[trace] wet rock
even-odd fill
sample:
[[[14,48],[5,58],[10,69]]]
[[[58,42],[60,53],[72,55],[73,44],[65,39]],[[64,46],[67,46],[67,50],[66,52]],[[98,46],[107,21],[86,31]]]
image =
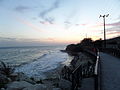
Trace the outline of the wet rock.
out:
[[[63,90],[71,90],[72,83],[70,81],[63,79],[61,79],[59,83],[59,87]]]
[[[8,77],[14,72],[14,68],[9,65],[6,63],[2,61],[0,61],[0,74],[2,74]]]
[[[20,90],[25,88],[28,87],[32,86],[33,85],[25,81],[14,81],[14,82],[7,84],[7,89],[5,90]]]
[[[62,90],[59,88],[54,88],[51,90]]]
[[[41,84],[37,84],[29,87],[24,88],[23,90],[49,90],[45,85]]]
[[[17,73],[13,73],[9,76],[13,82],[14,81],[15,81],[18,75]]]
[[[31,79],[23,73],[21,72],[19,73],[17,73],[16,81],[24,81],[28,82],[32,84],[36,84],[36,82]]]
[[[5,88],[1,88],[0,90],[5,90]]]
[[[43,84],[43,80],[41,78],[35,77],[30,79],[34,80],[37,84]]]
[[[2,74],[0,74],[0,88],[3,87],[5,87],[3,86],[11,81],[11,79]]]

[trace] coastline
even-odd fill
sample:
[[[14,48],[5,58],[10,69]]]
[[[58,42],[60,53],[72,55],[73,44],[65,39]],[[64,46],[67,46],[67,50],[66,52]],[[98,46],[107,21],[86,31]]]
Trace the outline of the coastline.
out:
[[[17,84],[20,83],[22,88],[23,84],[23,83],[27,83],[32,85],[32,87],[36,87],[35,85],[39,84],[40,86],[42,85],[46,87],[46,88],[51,87],[51,89],[44,89],[47,90],[53,90],[53,88],[59,88],[59,90],[61,90],[59,84],[60,82],[61,84],[61,76],[60,76],[62,68],[65,66],[65,62],[67,63],[69,62],[66,62],[67,58],[64,62],[59,62],[59,65],[55,68],[46,72],[43,73],[46,74],[46,78],[32,77],[30,77],[25,74],[21,72],[14,72],[9,75],[10,76],[3,75],[3,77],[2,77],[4,80],[4,82],[7,78],[7,80],[4,84],[3,82],[3,86],[2,89],[5,90],[9,90],[9,87],[10,89],[12,85],[12,88],[11,90],[15,90],[13,88],[17,88],[14,86],[16,86],[16,82]],[[16,87],[18,88],[20,87],[18,86]],[[24,88],[28,88],[27,86]],[[68,61],[70,62],[69,59]],[[1,81],[0,84],[2,83]],[[59,54],[58,52],[57,54]],[[40,90],[42,90],[41,88]],[[6,78],[3,78],[4,77]]]
[[[44,89],[39,89],[42,90],[59,90],[57,89],[61,90],[59,86],[59,89],[58,86],[60,79],[60,74],[61,70],[64,65],[62,64],[61,64],[56,68],[55,69],[48,71],[50,72],[45,72],[46,76],[46,78],[29,77],[25,74],[21,72],[12,72],[14,73],[10,74],[10,77],[7,77],[5,76],[7,75],[5,75],[2,77],[3,79],[5,81],[7,79],[9,80],[5,83],[2,84],[4,84],[2,88],[2,90],[10,90],[8,89],[13,90],[15,89],[16,90],[15,88],[18,88],[19,89],[24,87],[24,88],[28,88],[30,87],[26,85],[26,86],[24,86],[24,83],[27,84],[31,85],[29,86],[32,87],[36,87],[36,85],[39,85],[39,88],[43,88],[44,85]],[[4,78],[3,77],[4,77],[5,77],[7,78]],[[1,81],[0,84],[1,86]],[[22,90],[24,89],[20,89]],[[28,90],[30,90],[28,89],[26,89]],[[33,89],[30,89],[31,90]]]

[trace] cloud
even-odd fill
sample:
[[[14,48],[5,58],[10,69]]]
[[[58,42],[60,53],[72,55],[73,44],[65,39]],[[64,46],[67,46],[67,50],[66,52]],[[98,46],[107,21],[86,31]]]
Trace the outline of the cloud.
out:
[[[77,26],[79,26],[79,24],[74,24]]]
[[[44,21],[40,21],[41,24],[46,24],[46,22]]]
[[[64,20],[64,25],[65,29],[68,29],[73,25],[72,22],[71,22],[67,20],[65,22]]]
[[[9,41],[22,42],[39,42],[41,40],[37,39],[25,38],[18,38],[6,37],[0,37],[0,41]]]
[[[16,17],[16,19],[17,21],[22,23],[28,26],[34,30],[42,32],[40,31],[44,31],[42,30],[37,26],[28,21],[24,20],[20,18]]]
[[[116,22],[107,24],[104,25],[108,26],[120,26],[120,21]],[[103,26],[103,24],[102,24],[93,25],[96,27],[101,26]]]
[[[0,41],[13,41],[18,40],[16,38],[12,38],[6,37],[0,37]]]
[[[108,28],[107,31],[107,35],[112,35],[117,36],[115,35],[120,35],[120,21],[117,22],[109,24],[106,25],[109,26],[114,26],[112,28]]]
[[[14,38],[10,37],[12,38],[8,37],[0,37],[0,47],[10,47],[23,46],[46,46],[51,45],[49,46],[54,45],[63,45],[64,43],[63,42],[59,42],[55,39],[50,37],[48,38],[41,39],[37,39],[23,38]]]
[[[30,7],[24,6],[17,6],[15,9],[15,11],[23,13],[24,12],[31,9]]]
[[[45,18],[45,21],[49,23],[49,24],[53,24],[55,19],[52,17],[48,17],[50,18]]]
[[[66,24],[71,24],[71,22],[67,21],[63,22]]]
[[[107,35],[119,34],[120,34],[120,32],[113,32],[115,31],[107,33]]]
[[[14,38],[4,37],[0,37],[0,47],[8,47],[21,46],[34,46],[43,45],[46,44],[42,41],[39,41],[34,39],[30,39],[18,38]]]
[[[107,30],[110,31],[119,31],[120,33],[120,20],[119,22],[111,23],[112,24],[107,24],[107,26],[111,26],[113,27]]]
[[[46,18],[45,21],[40,21],[41,24],[49,25],[52,24],[56,24],[54,22],[54,18]]]
[[[70,7],[70,11],[66,12],[67,14],[66,18],[65,16],[65,20],[64,24],[65,22],[65,27],[70,28],[72,27],[73,23],[76,23],[77,22],[76,17],[78,17],[77,14],[78,16],[77,9],[78,11],[78,7],[74,7],[74,5],[71,9]],[[79,24],[75,24],[75,26],[79,26]]]
[[[40,17],[45,18],[45,15],[57,8],[59,7],[60,0],[56,0],[51,7],[46,10],[44,10],[44,11],[40,13]]]
[[[0,37],[0,41],[8,41],[12,42],[10,41],[21,42],[25,42],[23,41],[27,42],[31,42],[38,41],[40,40],[34,39],[23,38],[19,38],[7,37]]]
[[[94,27],[92,28],[97,27],[102,25],[100,24],[94,24],[84,23],[82,24],[75,24],[75,26],[79,26],[88,27]]]
[[[120,21],[118,22],[107,24],[105,25],[107,26],[120,26]]]
[[[47,14],[54,10],[58,8],[60,3],[60,0],[56,0],[52,5],[51,7],[41,12],[39,16],[40,17],[44,20],[50,23],[53,23],[54,22],[54,18],[52,17],[46,17],[46,15],[49,15]]]
[[[108,28],[107,31],[109,33],[115,33],[120,32],[120,25],[119,27],[115,26],[117,27]]]
[[[108,33],[107,34],[108,39],[109,38],[116,37],[120,36],[120,32],[110,32]]]
[[[55,39],[53,38],[48,38],[45,40],[51,41],[55,41]]]
[[[99,23],[95,24],[90,24],[92,25],[86,24],[78,24],[84,26],[89,26],[94,28],[99,27],[100,27],[102,26],[102,28],[104,24],[102,23]],[[116,22],[107,24],[104,25],[107,26],[111,26],[112,28],[115,27],[119,27],[120,25],[120,21]]]
[[[80,24],[83,26],[89,25],[87,24]]]
[[[54,23],[50,23],[47,21],[40,21],[41,24],[46,25],[50,25]]]

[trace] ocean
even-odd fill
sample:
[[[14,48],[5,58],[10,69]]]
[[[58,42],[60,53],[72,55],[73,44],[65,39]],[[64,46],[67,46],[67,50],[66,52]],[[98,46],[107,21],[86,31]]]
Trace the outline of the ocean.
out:
[[[60,50],[66,49],[65,48],[65,46],[38,46],[34,47],[8,47],[0,48],[0,61],[2,61],[9,64],[9,65],[14,66],[15,66],[15,72],[22,72],[29,76],[30,77],[38,77],[45,78],[45,73],[55,69],[61,65],[69,65],[70,61],[71,61],[71,57],[66,53],[61,52]]]

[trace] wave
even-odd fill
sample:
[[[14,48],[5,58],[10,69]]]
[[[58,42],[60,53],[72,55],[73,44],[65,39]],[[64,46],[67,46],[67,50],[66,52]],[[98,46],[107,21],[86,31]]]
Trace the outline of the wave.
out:
[[[25,62],[14,66],[16,67],[20,67],[24,65],[29,64],[42,58],[43,58],[49,54],[44,54],[42,55],[37,58],[32,60],[33,61]]]
[[[16,68],[15,72],[22,72],[29,76],[30,77],[40,77],[45,78],[44,72],[45,73],[58,67],[59,67],[59,65],[66,61],[67,57],[67,54],[61,52],[57,52],[53,51],[52,52],[46,53],[36,59],[34,59],[34,61],[27,63],[23,64]]]
[[[43,58],[47,55],[49,54],[43,54],[43,55],[37,58],[36,60]]]

